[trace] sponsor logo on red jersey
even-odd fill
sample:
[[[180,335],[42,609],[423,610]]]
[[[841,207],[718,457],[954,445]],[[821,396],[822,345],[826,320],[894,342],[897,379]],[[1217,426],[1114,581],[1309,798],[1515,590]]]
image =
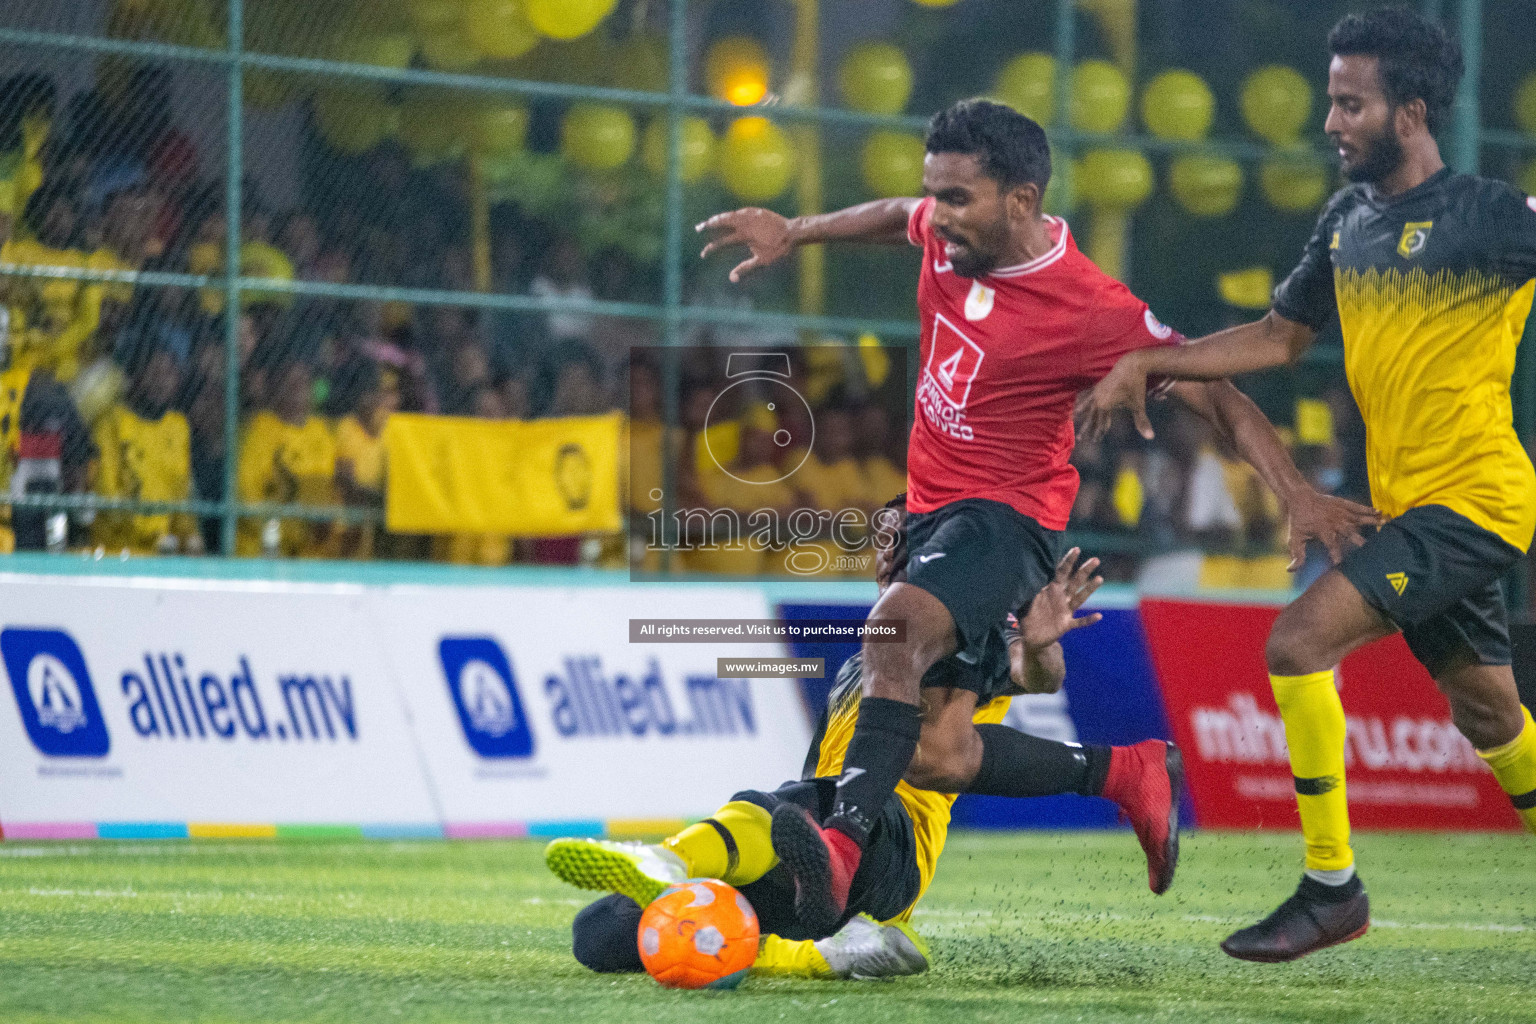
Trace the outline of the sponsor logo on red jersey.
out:
[[[984,358],[983,350],[941,314],[936,314],[928,361],[924,368],[917,395],[918,404],[930,424],[948,436],[970,441],[974,436],[972,428],[965,424],[965,410],[973,384]]]

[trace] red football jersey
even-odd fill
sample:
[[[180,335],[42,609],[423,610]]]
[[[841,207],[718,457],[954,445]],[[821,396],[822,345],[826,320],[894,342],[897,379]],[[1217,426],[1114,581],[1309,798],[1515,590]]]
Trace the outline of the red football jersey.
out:
[[[928,197],[915,209],[908,226],[909,241],[924,248],[918,295],[921,331],[916,407],[908,454],[908,508],[922,513],[965,498],[1001,501],[1050,529],[1065,529],[1080,480],[1069,460],[1074,444],[1073,412],[1076,395],[1105,376],[1121,356],[1137,348],[1178,343],[1181,339],[1124,285],[1105,274],[1075,247],[1065,220],[1046,218],[1055,245],[1039,258],[971,280],[955,274],[931,225],[934,200]]]

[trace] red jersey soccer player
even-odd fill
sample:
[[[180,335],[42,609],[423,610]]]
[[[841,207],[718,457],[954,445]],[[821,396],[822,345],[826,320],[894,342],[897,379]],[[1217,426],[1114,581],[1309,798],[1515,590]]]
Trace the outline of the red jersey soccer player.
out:
[[[1009,795],[1024,762],[1001,732],[984,737],[957,715],[956,735],[918,750],[920,681],[930,666],[951,655],[973,663],[987,656],[993,627],[1006,613],[1025,608],[1051,579],[1079,482],[1071,457],[1075,396],[1101,379],[1126,352],[1180,341],[1126,287],[1101,272],[1074,245],[1066,223],[1040,210],[1051,167],[1045,133],[1035,122],[1003,105],[971,99],[934,115],[927,134],[924,180],[928,198],[886,200],[792,221],[758,208],[719,214],[699,227],[721,232],[703,252],[740,242],[751,255],[731,272],[731,279],[781,258],[796,245],[836,240],[914,244],[924,249],[918,294],[921,368],[908,458],[909,582],[888,588],[869,615],[871,620],[906,620],[906,642],[865,644],[863,696],[832,815],[819,824],[792,808],[774,815],[774,849],[794,875],[802,920],[836,922],[872,820],[903,774],[933,755],[959,763],[943,775],[971,779],[970,791]],[[1309,536],[1332,547],[1363,523],[1376,521],[1372,510],[1319,495],[1303,482],[1264,416],[1229,383],[1177,384],[1175,392],[1227,434],[1287,506],[1294,554]],[[1163,785],[1174,786],[1178,753],[1168,748]],[[1164,824],[1161,841],[1175,858],[1177,834]],[[1168,791],[1146,796],[1171,802]]]

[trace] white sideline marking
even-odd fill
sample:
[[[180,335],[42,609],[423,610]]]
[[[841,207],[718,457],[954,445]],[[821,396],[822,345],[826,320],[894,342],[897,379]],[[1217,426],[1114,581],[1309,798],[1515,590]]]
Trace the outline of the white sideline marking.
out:
[[[1536,930],[1527,925],[1468,922],[1404,922],[1373,918],[1370,925],[1374,928],[1416,930],[1519,933]],[[1039,920],[1049,922],[1087,923],[1101,921],[1144,920],[1117,913],[1059,913],[1047,912],[1039,915]],[[918,918],[940,918],[959,921],[1003,916],[992,910],[965,911],[919,908],[914,916]],[[1189,914],[1180,916],[1182,920],[1194,923],[1212,923],[1226,925],[1240,925],[1251,922],[1246,918]],[[1020,916],[1009,913],[1010,918]]]

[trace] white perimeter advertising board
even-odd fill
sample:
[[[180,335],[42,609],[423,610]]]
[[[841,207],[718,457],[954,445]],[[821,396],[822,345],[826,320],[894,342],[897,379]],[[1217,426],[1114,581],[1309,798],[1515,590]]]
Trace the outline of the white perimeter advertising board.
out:
[[[442,829],[449,834],[517,834],[558,822],[689,817],[708,813],[738,789],[771,787],[796,774],[809,737],[808,721],[794,681],[717,680],[714,661],[721,655],[783,654],[780,645],[630,645],[626,620],[635,617],[767,618],[767,601],[754,589],[641,586],[598,588],[379,588],[149,579],[121,580],[6,576],[0,582],[0,828],[8,837],[170,834],[197,822],[260,825],[349,824],[398,833]]]

